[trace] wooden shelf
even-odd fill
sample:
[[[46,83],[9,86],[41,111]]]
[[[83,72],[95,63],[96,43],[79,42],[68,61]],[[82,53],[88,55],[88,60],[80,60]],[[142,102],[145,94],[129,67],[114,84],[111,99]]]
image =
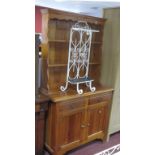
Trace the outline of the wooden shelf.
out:
[[[88,64],[93,65],[100,65],[100,63],[96,62],[91,62]]]
[[[49,43],[69,43],[69,40],[50,40]],[[90,43],[95,44],[102,44],[102,42],[100,41],[93,41]]]
[[[67,40],[49,40],[49,43],[66,43],[70,41]]]
[[[66,64],[52,64],[48,65],[48,67],[64,67],[68,65]],[[100,65],[100,63],[96,62],[91,62],[88,64],[93,65]]]
[[[48,67],[63,67],[68,65],[66,64],[52,64],[48,65]]]

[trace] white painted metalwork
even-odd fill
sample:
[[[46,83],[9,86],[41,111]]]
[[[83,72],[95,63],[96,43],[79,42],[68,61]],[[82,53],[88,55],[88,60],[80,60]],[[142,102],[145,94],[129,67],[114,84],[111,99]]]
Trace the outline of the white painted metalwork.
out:
[[[65,91],[68,87],[68,83],[75,84],[77,85],[77,90],[78,94],[82,94],[84,90],[78,88],[80,83],[85,83],[87,87],[89,87],[92,92],[93,92],[97,89],[94,87],[92,87],[92,81],[94,80],[88,77],[89,65],[89,61],[91,44],[92,36],[93,32],[100,32],[97,30],[92,30],[86,22],[83,22],[80,21],[71,27],[70,33],[69,50],[68,59],[67,72],[66,81],[66,85],[60,87],[61,91]]]
[[[116,145],[101,152],[94,154],[95,155],[113,155],[118,154],[118,151],[120,151],[120,144]],[[116,152],[117,152],[117,153],[116,154]]]

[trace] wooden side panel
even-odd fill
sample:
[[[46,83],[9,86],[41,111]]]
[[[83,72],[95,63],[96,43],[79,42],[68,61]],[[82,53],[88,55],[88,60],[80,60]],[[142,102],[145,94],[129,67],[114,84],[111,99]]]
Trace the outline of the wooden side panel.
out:
[[[43,44],[48,43],[48,25],[49,19],[49,15],[47,10],[42,10],[42,42]]]
[[[47,92],[48,88],[48,67],[47,69],[48,61],[48,35],[47,37],[48,31],[48,21],[49,16],[47,11],[43,12],[42,13],[42,36],[41,34],[42,38],[41,48],[42,54],[42,68],[41,83],[41,91],[45,91],[46,90]]]

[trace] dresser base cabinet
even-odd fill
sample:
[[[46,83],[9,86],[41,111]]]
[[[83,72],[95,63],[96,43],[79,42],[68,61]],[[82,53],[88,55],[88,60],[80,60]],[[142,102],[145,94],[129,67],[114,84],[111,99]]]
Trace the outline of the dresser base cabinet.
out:
[[[53,154],[56,155],[62,155],[68,151],[81,145],[97,139],[105,140],[107,137],[108,126],[109,120],[109,115],[111,106],[112,92],[111,90],[110,92],[95,94],[91,93],[91,95],[83,97],[68,99],[64,101],[54,102],[49,106],[47,121],[46,143],[45,145],[47,150]]]
[[[64,11],[60,11],[52,9],[42,9],[42,41],[41,45],[42,51],[42,69],[41,88],[41,92],[49,96],[49,97],[52,102],[48,107],[48,111],[46,123],[46,139],[45,145],[47,150],[55,155],[61,155],[74,148],[91,141],[96,139],[100,139],[102,140],[106,139],[107,135],[109,120],[109,115],[111,107],[111,102],[113,89],[101,86],[100,82],[101,64],[103,39],[103,34],[104,26],[106,19],[88,16]],[[66,74],[68,55],[68,51],[70,34],[70,30],[74,24],[80,21],[86,22],[91,28],[95,30],[99,30],[99,33],[94,33],[92,37],[89,61],[89,76],[94,80],[92,84],[96,88],[96,92],[91,92],[89,88],[84,84],[80,84],[79,88],[83,90],[83,94],[79,95],[76,90],[76,86],[69,84],[68,89],[63,92],[60,91],[60,87],[65,85],[67,73]],[[84,67],[83,71],[79,72],[80,77],[84,77],[83,76]],[[70,75],[72,79],[74,75],[74,70]],[[77,36],[76,34],[72,37],[76,40]]]

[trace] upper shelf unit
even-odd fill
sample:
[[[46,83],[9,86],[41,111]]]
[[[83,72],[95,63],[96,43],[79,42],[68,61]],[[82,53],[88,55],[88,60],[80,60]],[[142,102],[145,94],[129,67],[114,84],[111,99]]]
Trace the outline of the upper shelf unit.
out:
[[[84,21],[88,23],[91,28],[91,29],[98,30],[100,31],[97,33],[93,33],[89,63],[90,61],[89,73],[90,77],[96,82],[100,81],[99,80],[100,74],[100,67],[102,54],[102,50],[103,40],[102,42],[103,34],[103,28],[105,21],[105,19],[93,17],[71,13],[50,9],[43,9],[42,12],[42,55],[43,59],[42,64],[42,82],[41,86],[43,91],[42,92],[49,94],[53,93],[60,92],[60,86],[64,85],[66,79],[66,75],[68,56],[69,45],[70,31],[71,27],[78,21]]]

